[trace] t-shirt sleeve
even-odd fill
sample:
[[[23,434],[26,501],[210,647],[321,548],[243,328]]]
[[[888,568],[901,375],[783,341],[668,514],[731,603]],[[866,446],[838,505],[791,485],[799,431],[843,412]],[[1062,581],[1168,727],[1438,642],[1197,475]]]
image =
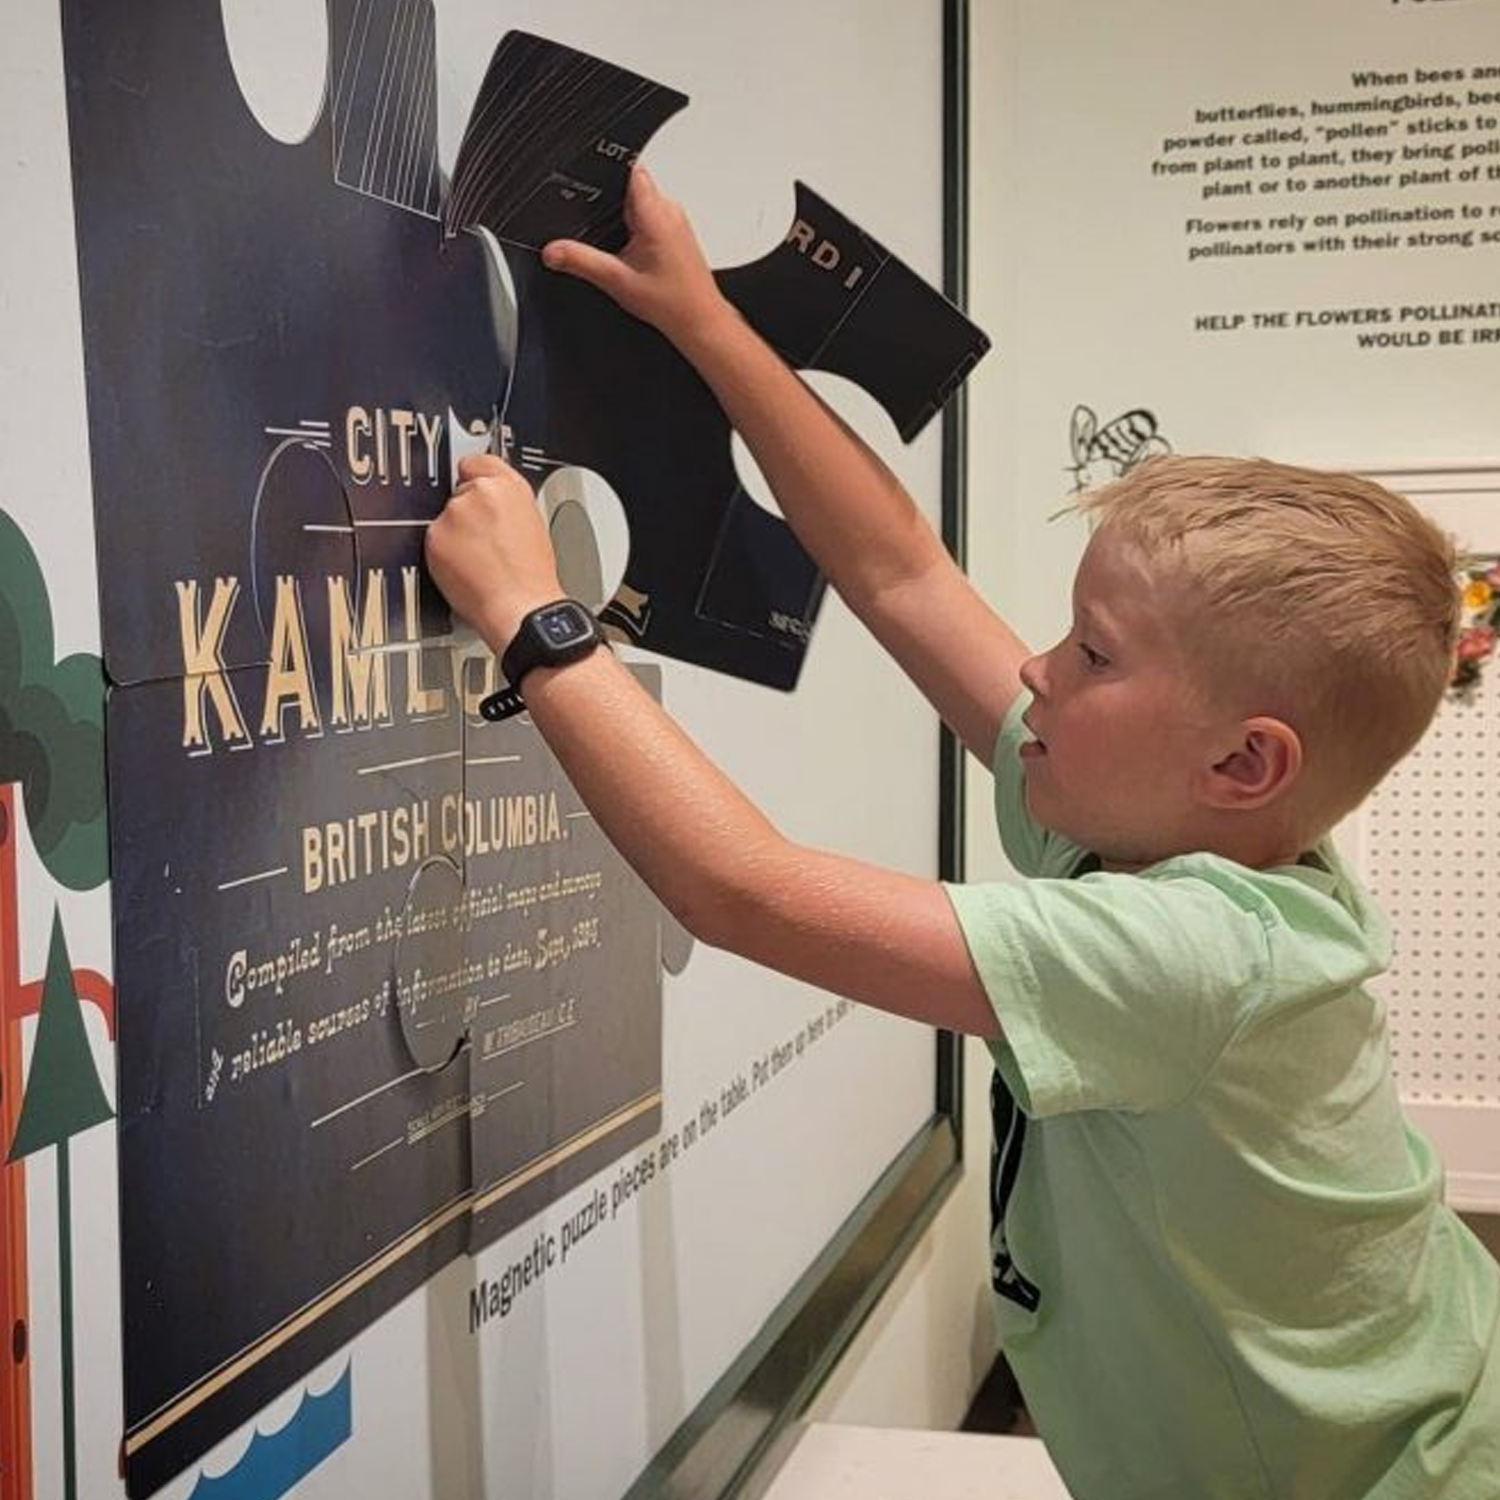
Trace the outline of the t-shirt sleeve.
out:
[[[1147,879],[1127,874],[1096,873],[1078,879],[956,885],[947,888],[970,952],[1003,1031],[996,1063],[1023,1108],[1034,1117],[1087,1109],[1153,1110],[1185,1101],[1207,1075],[1241,1023],[1261,1002],[1269,979],[1266,931],[1256,911],[1243,909],[1205,879]]]

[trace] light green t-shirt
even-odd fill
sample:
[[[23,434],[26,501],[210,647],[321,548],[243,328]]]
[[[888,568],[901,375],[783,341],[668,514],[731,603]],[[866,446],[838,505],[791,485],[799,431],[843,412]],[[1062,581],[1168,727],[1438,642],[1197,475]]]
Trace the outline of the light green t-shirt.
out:
[[[1389,961],[1387,925],[1328,846],[1303,865],[1256,871],[1207,853],[1172,858],[1137,874],[1079,873],[1098,862],[1030,819],[1018,751],[1022,702],[1010,714],[996,750],[996,805],[1005,849],[1026,882],[950,886],[949,895],[1005,1036],[996,1046],[995,1282],[1004,1349],[1057,1466],[1079,1500],[1494,1500],[1500,1496],[1500,1270],[1442,1199],[1442,1168],[1431,1146],[1404,1121],[1391,1075],[1383,1008],[1361,985]]]

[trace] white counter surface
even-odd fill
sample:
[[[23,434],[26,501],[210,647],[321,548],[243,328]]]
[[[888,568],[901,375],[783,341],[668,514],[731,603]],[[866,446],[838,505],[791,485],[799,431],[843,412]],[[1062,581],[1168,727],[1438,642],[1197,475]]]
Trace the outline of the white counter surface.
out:
[[[817,1423],[807,1425],[763,1494],[761,1500],[1069,1500],[1068,1492],[1037,1438],[918,1430],[873,1428]]]

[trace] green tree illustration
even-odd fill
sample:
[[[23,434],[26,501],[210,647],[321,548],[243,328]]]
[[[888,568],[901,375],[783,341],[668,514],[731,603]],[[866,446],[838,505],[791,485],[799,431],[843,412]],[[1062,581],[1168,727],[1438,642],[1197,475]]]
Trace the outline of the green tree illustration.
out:
[[[59,912],[55,910],[36,1037],[20,1116],[7,1159],[13,1162],[53,1145],[63,1149],[71,1136],[114,1116],[99,1079],[90,1048]]]
[[[8,1158],[11,1163],[51,1146],[57,1147],[60,1325],[65,1500],[76,1498],[76,1426],[73,1326],[70,1165],[69,1140],[74,1135],[113,1117],[92,1057],[59,911],[55,910],[37,1031],[21,1112]]]
[[[15,521],[0,509],[0,781],[21,784],[33,845],[54,879],[74,890],[96,888],[107,876],[106,780],[103,742],[104,680],[100,659],[84,652],[56,661],[51,607],[46,585],[33,550]]]

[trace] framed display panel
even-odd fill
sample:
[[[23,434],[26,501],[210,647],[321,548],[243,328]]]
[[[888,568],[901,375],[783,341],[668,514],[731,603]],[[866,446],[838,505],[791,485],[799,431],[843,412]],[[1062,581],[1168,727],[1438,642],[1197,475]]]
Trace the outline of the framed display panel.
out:
[[[793,836],[929,874],[959,875],[956,755],[833,601],[775,608],[782,641],[703,647],[744,624],[746,564],[781,561],[758,542],[718,547],[691,617],[672,627],[670,576],[658,573],[652,618],[620,557],[641,545],[637,500],[606,459],[664,450],[693,472],[692,428],[643,417],[593,468],[578,461],[588,411],[643,395],[536,358],[539,300],[552,295],[512,249],[441,237],[446,176],[500,35],[532,33],[662,80],[663,111],[646,158],[694,210],[714,264],[744,269],[780,240],[822,272],[849,239],[831,205],[865,225],[889,289],[905,263],[957,299],[962,287],[963,7],[843,6],[754,16],[671,3],[493,7],[408,0],[161,8],[114,46],[102,13],[69,0],[18,19],[5,63],[8,192],[31,210],[4,253],[6,346],[6,460],[0,462],[6,655],[0,948],[5,1050],[5,1495],[117,1492],[121,1432],[129,1493],[186,1496],[274,1471],[312,1498],[379,1483],[413,1494],[729,1494],[834,1361],[948,1188],[959,1161],[956,1045],[702,950],[693,950],[611,860],[523,723],[501,739],[436,711],[487,680],[401,558],[399,488],[440,504],[444,466],[464,441],[503,442],[540,489],[572,587],[606,608],[644,682]],[[955,402],[911,445],[894,380],[865,354],[866,389],[812,375],[960,542],[962,413]],[[754,539],[781,528],[750,464],[734,455],[749,501],[734,524]],[[138,125],[176,90],[194,128],[176,137]],[[786,111],[762,121],[754,77],[775,77]],[[307,642],[359,638],[359,651],[307,664]],[[239,513],[250,529],[222,546],[204,517]],[[792,699],[681,662],[786,686],[808,665]],[[549,178],[556,204],[576,204],[585,175]],[[460,1024],[472,1043],[462,1085],[450,1073]],[[567,439],[543,423],[583,407]],[[360,587],[322,592],[355,561]],[[394,944],[394,987],[386,994],[381,943]],[[840,130],[801,128],[831,105]],[[630,348],[601,321],[600,349]]]

